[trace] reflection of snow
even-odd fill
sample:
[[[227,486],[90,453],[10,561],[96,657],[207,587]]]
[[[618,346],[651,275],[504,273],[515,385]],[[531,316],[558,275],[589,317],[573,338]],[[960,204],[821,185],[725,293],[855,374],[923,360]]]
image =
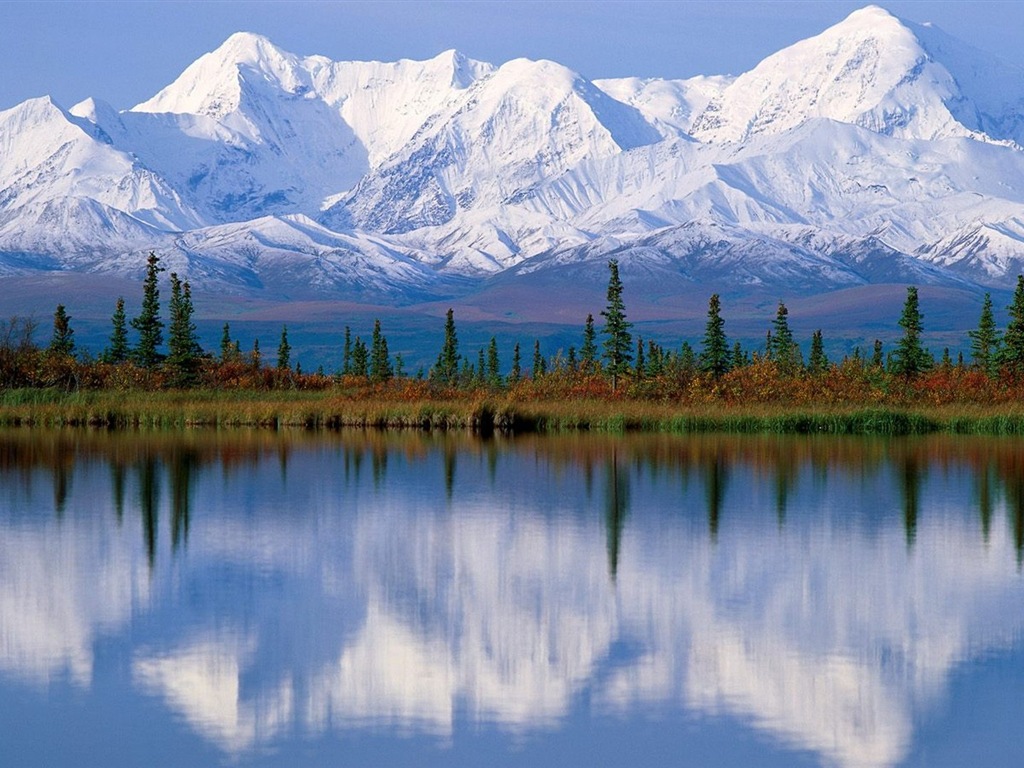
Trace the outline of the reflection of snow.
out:
[[[134,663],[133,676],[146,689],[163,695],[172,709],[182,714],[193,728],[231,752],[243,751],[258,743],[268,743],[291,720],[293,705],[291,680],[285,679],[268,691],[259,691],[254,701],[243,702],[240,693],[242,671],[250,661],[252,643],[221,636],[216,640],[198,640],[186,648],[164,656],[140,656]]]
[[[44,684],[65,672],[77,685],[88,686],[92,678],[94,643],[101,634],[114,632],[127,625],[135,605],[146,602],[150,580],[144,559],[134,555],[123,532],[112,533],[105,520],[76,517],[58,522],[48,518],[35,526],[22,525],[0,528],[0,669],[33,683]]]
[[[1018,644],[1024,625],[1024,598],[1011,531],[994,524],[986,544],[972,518],[954,505],[925,507],[911,548],[898,515],[862,528],[825,504],[820,513],[792,516],[780,532],[773,515],[724,515],[715,542],[690,518],[647,513],[637,487],[620,546],[616,579],[609,577],[608,532],[600,515],[553,514],[543,487],[530,503],[504,508],[497,498],[438,512],[429,498],[347,497],[344,515],[328,501],[308,514],[284,518],[274,504],[256,505],[244,520],[237,514],[207,514],[193,521],[186,558],[171,573],[191,599],[157,601],[151,610],[167,612],[171,635],[134,652],[133,679],[206,737],[231,754],[271,742],[293,727],[310,732],[370,726],[449,736],[461,716],[519,732],[556,726],[582,701],[613,715],[660,703],[738,717],[784,742],[845,766],[891,766],[907,756],[916,720],[947,690],[949,674],[963,661]],[[92,645],[100,633],[125,627],[149,580],[138,529],[129,534],[71,517],[5,528],[0,539],[0,667],[41,682],[65,668],[84,685],[90,680]]]

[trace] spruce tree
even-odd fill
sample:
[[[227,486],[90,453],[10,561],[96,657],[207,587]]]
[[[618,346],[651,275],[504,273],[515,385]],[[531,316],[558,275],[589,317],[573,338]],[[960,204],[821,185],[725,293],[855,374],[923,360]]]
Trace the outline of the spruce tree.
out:
[[[586,319],[583,336],[583,342],[580,352],[580,359],[583,372],[590,375],[596,371],[597,361],[596,333],[592,314],[588,314]]]
[[[222,336],[220,346],[220,359],[222,363],[226,363],[233,359],[235,350],[231,337],[229,323],[225,323],[223,327]]]
[[[714,293],[709,300],[708,317],[699,360],[699,364],[701,371],[718,378],[728,372],[730,367],[730,356],[727,337],[724,331],[724,321],[721,316],[721,309],[719,295]]]
[[[343,356],[341,375],[346,376],[352,374],[352,347],[351,332],[350,328],[346,324],[344,331]]]
[[[829,362],[824,350],[822,332],[820,329],[815,331],[812,335],[810,354],[808,369],[812,375],[819,375],[825,372],[828,368]]]
[[[873,343],[873,349],[871,361],[871,367],[878,369],[882,369],[884,367],[885,361],[882,341],[876,338]]]
[[[642,380],[646,373],[646,358],[644,346],[644,341],[642,337],[638,336],[637,340],[634,373],[634,379],[638,381]]]
[[[488,347],[487,366],[487,379],[488,385],[495,388],[501,386],[500,365],[497,342],[495,337],[492,336]]]
[[[369,374],[371,379],[376,382],[381,382],[389,380],[394,376],[394,371],[390,357],[387,341],[381,330],[380,320],[376,318],[371,338],[370,363]]]
[[[487,373],[484,348],[480,347],[478,350],[478,358],[476,367],[474,373],[474,380],[473,382],[475,387],[483,387],[487,382]]]
[[[535,340],[531,376],[535,380],[546,373],[546,366],[545,361],[541,353],[540,343],[539,340]]]
[[[1012,302],[1009,308],[1009,322],[1003,340],[1002,353],[1000,357],[1000,363],[1013,375],[1017,377],[1024,375],[1024,275],[1019,275]]]
[[[362,377],[367,377],[369,373],[369,356],[366,344],[357,335],[353,343],[351,359],[351,375]]]
[[[611,259],[608,264],[610,274],[607,290],[607,307],[600,314],[605,318],[604,335],[604,358],[607,363],[606,370],[611,375],[613,391],[617,388],[618,378],[628,373],[632,359],[632,339],[629,330],[631,324],[627,322],[622,294],[623,288],[619,275],[617,260]]]
[[[744,367],[747,363],[747,357],[742,347],[741,342],[737,340],[734,344],[731,357],[731,369],[735,370]]]
[[[191,296],[191,290],[188,282],[181,283],[176,273],[170,275],[171,283],[170,317],[167,364],[172,368],[175,386],[189,386],[194,383],[201,350],[199,346],[196,327],[192,319],[194,312]]]
[[[250,357],[250,362],[253,369],[257,371],[261,368],[262,362],[262,355],[260,350],[259,339],[255,337]]]
[[[276,366],[279,371],[289,371],[291,368],[291,346],[288,340],[287,330],[287,326],[283,325],[279,344],[277,352],[277,362]]]
[[[127,361],[129,354],[129,349],[127,333],[127,321],[123,297],[119,297],[116,303],[114,313],[112,317],[112,330],[108,347],[105,351],[103,357],[105,362],[117,364]]]
[[[159,316],[160,308],[159,301],[158,274],[164,270],[159,265],[159,258],[152,251],[147,260],[146,275],[143,285],[143,299],[140,314],[131,320],[131,325],[140,335],[133,353],[134,360],[141,366],[152,369],[161,361],[162,356],[158,351],[163,342],[163,323]]]
[[[778,305],[777,313],[772,325],[772,330],[769,341],[770,349],[769,357],[775,360],[783,372],[792,373],[797,367],[797,352],[793,335],[788,325],[788,310],[781,300]]]
[[[75,343],[73,339],[74,332],[70,324],[71,317],[67,314],[63,304],[58,304],[54,313],[52,337],[48,349],[49,354],[62,357],[69,357],[73,355],[75,350]]]
[[[446,315],[443,346],[434,368],[434,377],[438,382],[448,385],[453,385],[458,382],[459,374],[459,364],[460,356],[458,350],[458,341],[454,319],[453,310],[449,308]]]
[[[1000,355],[1000,344],[999,335],[993,313],[991,295],[986,293],[984,299],[980,318],[977,329],[969,332],[973,365],[991,378],[997,377]]]
[[[518,342],[514,345],[512,366],[509,378],[510,383],[516,383],[520,381],[522,377],[521,364],[520,344]]]
[[[688,341],[684,341],[681,346],[679,356],[679,365],[682,370],[688,373],[693,372],[697,367],[698,358],[695,351]]]
[[[907,290],[907,296],[899,323],[904,332],[895,349],[890,369],[893,374],[909,377],[915,376],[930,367],[931,357],[921,344],[920,338],[923,328],[922,322],[923,316],[920,311],[917,288],[911,285]]]

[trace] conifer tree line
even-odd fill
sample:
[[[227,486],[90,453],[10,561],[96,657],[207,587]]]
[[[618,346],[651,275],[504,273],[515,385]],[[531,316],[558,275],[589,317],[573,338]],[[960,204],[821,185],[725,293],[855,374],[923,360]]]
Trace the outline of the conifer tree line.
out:
[[[828,360],[822,329],[812,332],[806,361],[789,324],[789,309],[779,300],[774,318],[768,323],[763,344],[748,348],[728,337],[720,294],[709,296],[704,332],[695,349],[687,340],[674,349],[633,333],[634,325],[627,318],[625,291],[616,259],[609,261],[606,306],[598,312],[604,323],[598,328],[592,312],[583,321],[580,344],[547,356],[539,338],[525,348],[515,341],[509,356],[504,358],[496,337],[464,353],[452,309],[446,311],[439,351],[430,367],[407,372],[402,354],[393,354],[379,318],[366,340],[345,326],[339,340],[340,364],[331,372],[304,373],[294,358],[287,325],[282,326],[272,367],[266,368],[258,337],[245,352],[225,322],[217,355],[202,349],[198,337],[190,282],[170,272],[166,323],[161,311],[159,275],[165,270],[154,252],[147,259],[139,314],[128,319],[123,296],[118,298],[111,316],[108,343],[96,362],[158,374],[158,385],[185,388],[232,381],[249,386],[326,386],[353,378],[380,386],[394,380],[418,380],[441,388],[501,390],[526,381],[568,386],[586,382],[604,382],[612,392],[644,393],[651,382],[683,383],[699,376],[712,384],[738,372],[768,365],[772,375],[780,380],[823,376],[840,366],[856,366],[879,375],[911,381],[933,370],[964,370],[982,374],[990,380],[1024,379],[1024,275],[1018,277],[1006,329],[1002,333],[996,325],[991,294],[985,295],[977,328],[969,332],[970,363],[959,353],[955,362],[946,349],[938,361],[923,345],[924,319],[916,286],[909,287],[898,324],[902,334],[889,351],[876,339],[868,355],[858,348],[838,362]],[[62,303],[54,311],[51,341],[40,353],[47,375],[13,374],[11,360],[32,347],[31,330],[15,328],[15,320],[0,325],[0,386],[41,385],[75,386],[86,371],[69,369],[70,362],[93,363],[76,348],[70,314]]]

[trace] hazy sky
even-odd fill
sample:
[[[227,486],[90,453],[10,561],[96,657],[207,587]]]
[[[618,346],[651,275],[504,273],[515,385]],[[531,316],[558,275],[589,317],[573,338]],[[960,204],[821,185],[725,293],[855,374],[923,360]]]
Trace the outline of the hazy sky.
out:
[[[330,2],[173,2],[0,0],[0,110],[28,98],[48,94],[65,108],[91,95],[124,109],[147,98],[174,79],[189,63],[239,29],[262,33],[284,49],[300,54],[322,54],[337,60],[427,58],[454,47],[474,58],[499,63],[518,57],[554,59],[592,78],[629,75],[671,77],[742,72],[779,48],[820,31],[867,3],[842,0],[719,0],[715,1],[509,0]],[[881,5],[911,21],[930,21],[970,43],[1024,67],[1024,2],[899,0]]]

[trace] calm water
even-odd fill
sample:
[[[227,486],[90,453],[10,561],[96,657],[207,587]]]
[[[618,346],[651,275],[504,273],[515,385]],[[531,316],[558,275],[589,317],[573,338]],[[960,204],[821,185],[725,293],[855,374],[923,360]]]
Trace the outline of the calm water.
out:
[[[180,437],[0,431],[0,763],[13,766],[380,765],[779,765],[896,766],[1020,765],[1024,756],[1019,704],[1024,687],[1024,442],[987,439],[881,440],[741,437],[529,438],[483,442],[460,436],[345,434],[194,433]]]

